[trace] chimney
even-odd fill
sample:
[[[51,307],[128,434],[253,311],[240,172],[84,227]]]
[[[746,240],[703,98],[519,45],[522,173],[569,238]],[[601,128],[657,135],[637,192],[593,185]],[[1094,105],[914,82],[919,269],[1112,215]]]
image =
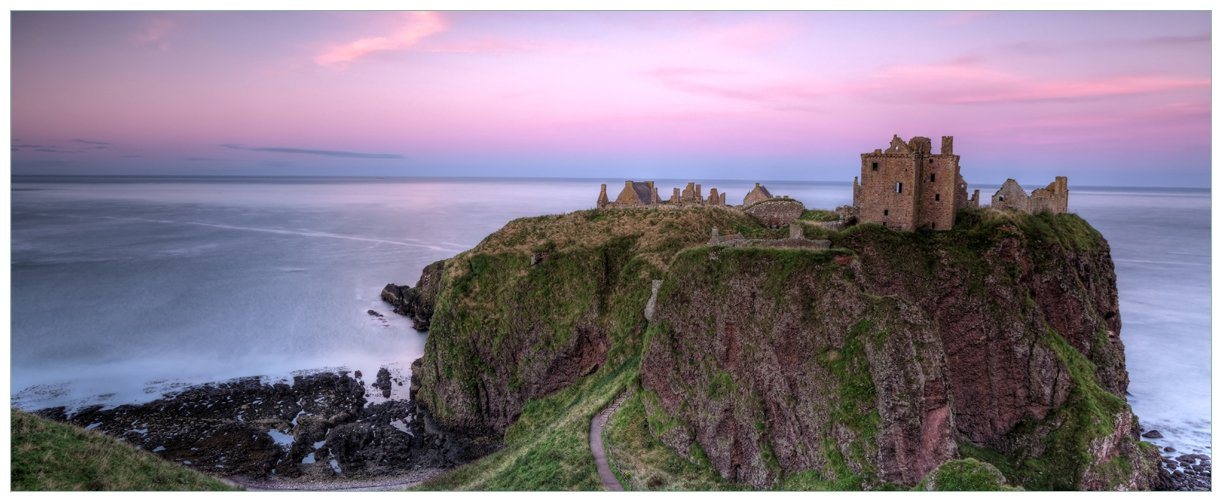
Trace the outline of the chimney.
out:
[[[942,136],[941,154],[953,154],[953,136]]]
[[[608,197],[606,193],[606,183],[600,185],[600,192],[596,203],[598,208],[602,208],[606,206],[609,202]]]

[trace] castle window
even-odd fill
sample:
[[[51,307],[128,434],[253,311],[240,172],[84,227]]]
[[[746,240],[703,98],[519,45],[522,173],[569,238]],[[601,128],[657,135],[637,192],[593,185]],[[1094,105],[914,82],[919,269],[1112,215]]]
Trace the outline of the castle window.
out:
[[[889,214],[889,210],[888,209],[884,209],[884,216],[887,216]]]
[[[873,162],[871,167],[872,171],[877,171],[879,166],[878,162]]]
[[[897,182],[896,187],[896,193],[902,193],[902,182]]]
[[[1004,196],[998,196],[998,200],[1000,201],[1004,201],[1005,200]]]
[[[934,182],[935,180],[935,174],[931,173],[930,176],[930,182]]]
[[[940,201],[940,194],[935,193],[935,201]]]

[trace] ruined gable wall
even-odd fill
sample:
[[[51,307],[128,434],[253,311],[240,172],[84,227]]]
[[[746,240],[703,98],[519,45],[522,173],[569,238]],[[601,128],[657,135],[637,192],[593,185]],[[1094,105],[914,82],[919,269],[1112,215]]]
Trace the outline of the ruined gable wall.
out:
[[[894,229],[911,230],[915,228],[917,209],[915,193],[920,190],[916,181],[920,170],[916,163],[919,157],[903,154],[871,153],[862,155],[862,170],[860,192],[859,221],[880,223]],[[902,183],[902,192],[896,192],[896,183]],[[877,169],[873,168],[877,162]]]
[[[762,201],[772,198],[772,195],[767,190],[767,189],[757,182],[744,198],[743,206],[749,206]]]
[[[1009,178],[993,196],[991,203],[993,208],[1002,209],[1011,209],[1026,212],[1030,212],[1029,205],[1029,198],[1023,189],[1013,180]]]
[[[637,206],[645,204],[639,197],[634,186],[634,182],[630,181],[626,181],[623,189],[617,197],[615,201],[615,204],[623,206]]]

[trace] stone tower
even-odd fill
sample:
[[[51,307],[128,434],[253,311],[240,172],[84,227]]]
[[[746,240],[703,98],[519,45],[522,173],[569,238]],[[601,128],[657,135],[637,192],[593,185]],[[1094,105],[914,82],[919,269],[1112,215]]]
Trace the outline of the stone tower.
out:
[[[966,195],[960,189],[959,156],[953,153],[953,136],[942,136],[940,153],[932,153],[931,139],[924,137],[914,137],[907,142],[895,135],[887,149],[861,154],[862,163],[860,181],[854,183],[854,202],[857,207],[860,221],[878,223],[897,230],[914,230],[920,228],[936,230],[944,230],[953,228],[956,210],[969,202],[958,200]]]

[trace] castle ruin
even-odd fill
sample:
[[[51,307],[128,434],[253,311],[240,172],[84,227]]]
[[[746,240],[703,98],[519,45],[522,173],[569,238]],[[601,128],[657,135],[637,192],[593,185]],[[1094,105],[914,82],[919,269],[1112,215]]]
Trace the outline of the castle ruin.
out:
[[[835,224],[841,227],[857,222],[881,224],[895,230],[948,230],[954,227],[957,212],[963,208],[980,208],[980,190],[974,190],[969,198],[967,183],[960,173],[960,157],[953,151],[953,136],[942,136],[940,152],[933,153],[931,139],[917,135],[906,142],[895,134],[888,147],[861,154],[861,174],[853,180],[853,205],[836,208],[841,220]],[[606,184],[602,184],[597,201],[597,208],[676,207],[696,205],[730,207],[742,211],[768,227],[779,228],[799,220],[805,212],[804,204],[786,196],[775,197],[759,182],[744,197],[741,207],[728,205],[726,193],[711,188],[706,198],[699,183],[690,182],[682,189],[676,187],[667,201],[661,198],[653,181],[639,182],[628,180],[615,200],[609,200]],[[1009,178],[993,196],[991,207],[1033,213],[1065,213],[1068,209],[1068,185],[1066,176],[1058,176],[1053,183],[1027,194],[1015,180]]]
[[[1053,182],[1043,188],[1036,189],[1028,196],[1024,189],[1013,179],[1008,179],[992,197],[992,207],[999,209],[1008,209],[1032,214],[1047,213],[1057,214],[1068,212],[1068,188],[1067,177],[1057,176]]]
[[[961,208],[978,206],[979,194],[978,189],[969,200],[967,193],[967,184],[960,175],[959,156],[953,153],[953,136],[943,136],[939,154],[932,153],[931,139],[919,136],[905,142],[895,134],[888,149],[861,154],[861,176],[854,179],[853,204],[857,209],[859,221],[877,223],[898,230],[912,230],[923,228],[935,230],[953,228],[956,211]]]
[[[665,200],[661,199],[653,181],[639,182],[628,180],[615,200],[611,201],[608,197],[606,184],[601,184],[596,207],[601,208],[657,207],[663,206],[674,207],[688,205],[727,206],[726,193],[721,193],[715,188],[710,188],[707,198],[703,193],[701,184],[690,182],[682,189],[675,187],[670,198]]]
[[[942,230],[953,228],[958,209],[980,207],[978,189],[968,198],[967,184],[960,173],[959,156],[953,153],[953,136],[943,136],[940,153],[932,153],[931,139],[917,136],[906,142],[895,134],[888,149],[861,154],[861,177],[854,179],[852,212],[860,222],[879,223],[896,230],[914,230],[919,229]],[[1009,178],[992,198],[992,207],[1032,213],[1065,213],[1068,209],[1068,194],[1067,177],[1059,176],[1047,187],[1034,190],[1029,196],[1015,180]]]

